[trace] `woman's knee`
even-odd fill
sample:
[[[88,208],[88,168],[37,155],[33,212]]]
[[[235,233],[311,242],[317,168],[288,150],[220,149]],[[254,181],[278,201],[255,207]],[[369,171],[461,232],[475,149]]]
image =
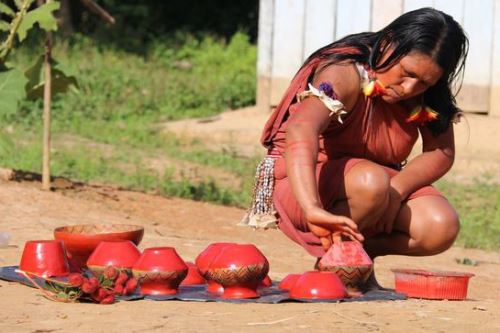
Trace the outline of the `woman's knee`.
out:
[[[346,193],[349,199],[358,198],[368,205],[379,205],[384,202],[386,202],[389,192],[390,186],[390,177],[384,169],[376,164],[367,162],[368,163],[361,163],[353,168],[346,176]]]
[[[444,211],[435,212],[430,216],[428,230],[425,234],[421,235],[420,240],[418,240],[423,248],[429,252],[429,255],[438,254],[450,248],[453,244],[459,234],[460,226],[459,218],[454,209],[451,208]]]

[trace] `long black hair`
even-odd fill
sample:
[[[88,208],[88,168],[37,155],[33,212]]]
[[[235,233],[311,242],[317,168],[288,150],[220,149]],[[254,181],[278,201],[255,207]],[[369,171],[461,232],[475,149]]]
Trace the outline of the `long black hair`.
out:
[[[426,124],[433,134],[438,135],[447,130],[455,114],[460,111],[457,106],[455,97],[460,89],[463,77],[468,49],[468,39],[461,27],[452,17],[438,10],[427,7],[408,12],[400,16],[387,26],[378,32],[365,32],[347,36],[316,51],[304,62],[307,63],[312,59],[317,57],[325,59],[325,65],[336,63],[346,60],[352,60],[368,66],[375,71],[382,71],[391,67],[403,57],[414,51],[430,56],[443,71],[443,75],[437,83],[425,91],[423,95],[424,103],[440,113],[438,119]],[[351,53],[337,53],[325,52],[331,48],[352,47],[355,51]],[[381,61],[385,53],[390,47],[393,51],[383,63]]]

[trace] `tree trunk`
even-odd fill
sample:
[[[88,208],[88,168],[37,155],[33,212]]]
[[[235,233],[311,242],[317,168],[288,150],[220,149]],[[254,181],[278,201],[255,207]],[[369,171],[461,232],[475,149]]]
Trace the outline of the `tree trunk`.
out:
[[[60,8],[57,15],[59,28],[58,30],[61,31],[64,36],[68,36],[74,33],[74,29],[71,14],[71,1],[69,0],[60,0]]]

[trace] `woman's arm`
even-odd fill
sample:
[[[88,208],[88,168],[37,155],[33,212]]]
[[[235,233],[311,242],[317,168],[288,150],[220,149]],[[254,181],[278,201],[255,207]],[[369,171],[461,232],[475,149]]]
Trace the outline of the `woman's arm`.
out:
[[[435,138],[427,127],[422,127],[420,130],[423,142],[423,152],[408,163],[403,170],[391,179],[390,198],[389,205],[384,214],[375,228],[379,231],[384,231],[387,233],[391,233],[397,215],[401,206],[401,202],[405,200],[410,194],[422,187],[433,183],[445,174],[452,167],[455,152],[453,127],[451,124],[449,129]]]
[[[298,110],[288,120],[286,137],[285,154],[287,173],[294,194],[305,215],[312,232],[321,238],[330,236],[332,232],[340,232],[355,239],[362,240],[363,238],[357,230],[357,225],[347,217],[334,215],[323,209],[318,192],[316,178],[316,169],[318,150],[318,142],[319,136],[326,128],[330,121],[330,111],[318,98],[310,97],[300,103]],[[331,66],[332,68],[325,69],[314,79],[313,86],[318,87],[321,82],[328,82],[332,85],[339,100],[349,109],[355,104],[359,91],[359,79],[353,76],[354,72],[352,66]],[[333,79],[340,77],[344,80]],[[329,245],[324,243],[325,248]]]

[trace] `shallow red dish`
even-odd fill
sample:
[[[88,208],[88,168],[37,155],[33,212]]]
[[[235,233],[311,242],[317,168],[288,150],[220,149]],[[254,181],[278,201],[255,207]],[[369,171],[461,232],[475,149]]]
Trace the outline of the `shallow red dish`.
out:
[[[186,262],[186,264],[188,268],[188,272],[186,277],[182,280],[181,285],[193,285],[206,284],[206,280],[201,276],[196,265],[194,263],[190,262]]]
[[[171,295],[177,293],[179,284],[186,276],[188,272],[188,267],[182,259],[177,253],[175,249],[171,247],[156,247],[145,249],[142,255],[133,266],[133,274],[138,280],[142,294],[155,295]]]
[[[82,224],[78,225],[62,226],[55,229],[54,234],[55,239],[63,240],[71,264],[77,267],[85,267],[87,259],[101,241],[117,241],[130,240],[137,246],[143,238],[144,230],[143,226],[122,224]]]
[[[396,292],[405,293],[408,297],[440,300],[444,299],[453,300],[463,300],[467,297],[468,281],[475,274],[463,272],[431,271],[416,269],[391,269],[395,274],[395,288]]]
[[[115,267],[121,270],[125,270],[131,272],[132,268],[141,255],[141,253],[138,249],[135,244],[128,240],[126,241],[109,241],[100,242],[87,261],[87,266],[96,276],[100,276],[106,267],[111,266]]]
[[[45,277],[55,277],[68,275],[70,271],[64,247],[63,242],[59,240],[32,240],[26,242],[24,248],[19,266],[20,270],[37,275]]]
[[[279,289],[285,290],[289,291],[294,285],[299,278],[300,278],[301,274],[288,274],[279,284]]]
[[[290,297],[300,299],[338,299],[347,297],[347,292],[345,287],[339,277],[334,272],[320,271],[310,271],[302,274],[297,280],[289,292]]]

